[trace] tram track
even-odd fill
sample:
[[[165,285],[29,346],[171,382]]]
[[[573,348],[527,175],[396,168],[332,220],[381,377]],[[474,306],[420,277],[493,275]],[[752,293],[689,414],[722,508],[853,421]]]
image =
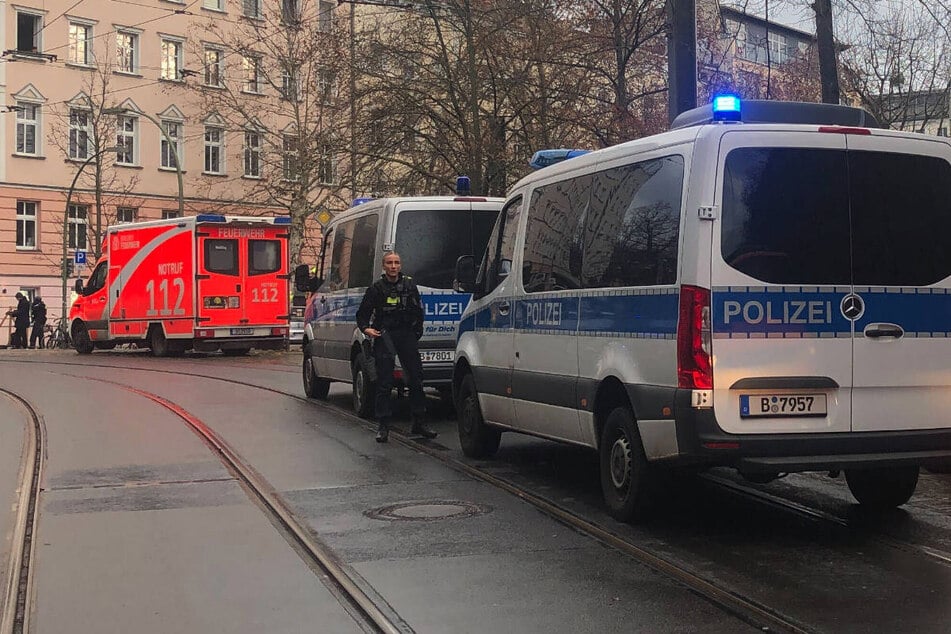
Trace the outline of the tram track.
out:
[[[517,497],[562,523],[680,583],[721,609],[764,631],[777,632],[809,632],[808,627],[739,592],[728,589],[677,561],[661,556],[623,536],[609,530],[554,502],[527,489],[447,454],[445,449],[417,441],[395,429],[391,435],[392,439],[407,447],[425,454],[453,469]],[[716,476],[705,477],[711,484],[746,498],[816,522],[828,523],[845,530],[856,530],[847,520]],[[148,368],[131,368],[127,366],[98,364],[94,367],[164,373],[202,378],[263,390],[309,404],[352,420],[371,430],[371,425],[348,410],[331,403],[317,401],[280,389],[241,380],[196,373]],[[882,535],[873,537],[884,545],[947,565],[951,564],[947,553]],[[90,367],[85,363],[52,362],[58,364]],[[116,384],[134,390],[132,386]]]
[[[22,634],[30,631],[30,608],[32,588],[32,564],[34,560],[36,527],[38,516],[38,503],[46,450],[46,435],[42,417],[28,400],[11,391],[0,387],[0,393],[24,409],[29,419],[29,424],[25,425],[26,435],[19,471],[20,476],[13,529],[0,620],[0,634]]]

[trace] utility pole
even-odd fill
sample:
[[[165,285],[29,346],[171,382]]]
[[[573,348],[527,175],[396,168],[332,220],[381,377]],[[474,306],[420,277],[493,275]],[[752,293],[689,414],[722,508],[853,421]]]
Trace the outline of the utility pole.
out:
[[[840,92],[837,71],[837,58],[834,38],[831,0],[816,0],[812,6],[816,15],[816,29],[822,102],[836,104],[840,103]]]
[[[696,8],[695,0],[667,0],[667,11],[669,28],[668,43],[668,104],[669,122],[679,114],[697,106]]]

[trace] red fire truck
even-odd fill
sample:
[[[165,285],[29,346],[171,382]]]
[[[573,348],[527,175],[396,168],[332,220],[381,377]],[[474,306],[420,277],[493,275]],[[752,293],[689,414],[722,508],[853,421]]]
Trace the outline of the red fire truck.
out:
[[[148,346],[155,356],[178,355],[189,349],[204,351],[222,350],[226,354],[245,354],[251,349],[277,349],[285,346],[288,330],[288,305],[289,281],[287,257],[289,217],[265,218],[204,214],[199,216],[109,226],[103,244],[103,255],[96,264],[85,285],[77,279],[75,289],[78,295],[69,312],[70,332],[77,352],[88,355],[94,348],[109,349],[122,342]]]

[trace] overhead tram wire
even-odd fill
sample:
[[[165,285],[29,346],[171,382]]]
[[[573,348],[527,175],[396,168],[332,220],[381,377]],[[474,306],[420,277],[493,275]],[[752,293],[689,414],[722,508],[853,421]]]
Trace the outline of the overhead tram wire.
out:
[[[85,0],[77,0],[76,2],[51,20],[45,21],[43,25],[34,35],[34,36],[38,35],[43,32],[46,28],[55,22],[84,1]]]

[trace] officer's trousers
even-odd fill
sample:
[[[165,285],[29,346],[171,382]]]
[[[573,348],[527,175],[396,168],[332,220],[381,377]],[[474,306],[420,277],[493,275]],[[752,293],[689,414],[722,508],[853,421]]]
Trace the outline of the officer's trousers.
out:
[[[373,349],[377,377],[375,407],[375,415],[378,420],[391,418],[392,414],[390,395],[393,385],[393,371],[395,364],[395,352],[399,357],[403,372],[404,381],[408,387],[412,414],[417,417],[425,415],[425,397],[422,386],[422,365],[415,333],[408,329],[387,330],[387,338],[392,342],[393,350],[391,351],[382,337],[375,339]]]

